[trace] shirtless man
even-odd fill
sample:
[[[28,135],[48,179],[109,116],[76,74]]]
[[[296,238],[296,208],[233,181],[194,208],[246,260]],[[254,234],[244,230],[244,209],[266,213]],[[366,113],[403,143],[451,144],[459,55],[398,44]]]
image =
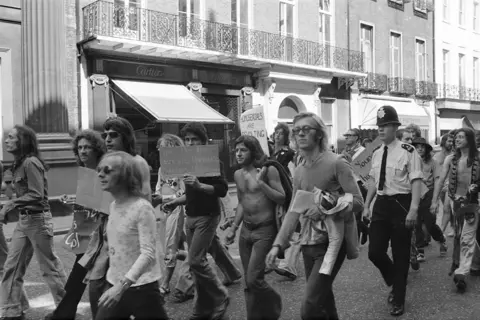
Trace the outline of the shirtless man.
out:
[[[271,166],[267,167],[261,167],[266,158],[258,140],[251,136],[242,135],[235,142],[236,159],[241,168],[235,172],[234,177],[237,186],[238,198],[238,205],[234,222],[226,235],[226,240],[228,244],[233,242],[239,225],[244,221],[239,240],[239,248],[246,285],[245,293],[247,313],[247,320],[276,319],[280,317],[282,307],[281,296],[264,280],[265,262],[266,256],[273,244],[277,231],[275,212],[277,204],[281,205],[285,200],[285,193],[282,187],[277,169]]]

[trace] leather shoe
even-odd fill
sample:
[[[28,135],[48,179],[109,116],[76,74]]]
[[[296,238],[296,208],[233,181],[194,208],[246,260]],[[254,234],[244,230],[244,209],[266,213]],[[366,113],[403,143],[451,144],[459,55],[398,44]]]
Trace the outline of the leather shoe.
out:
[[[394,295],[393,290],[389,293],[388,298],[387,300],[388,304],[393,304],[394,299]]]
[[[394,304],[391,309],[390,314],[393,316],[401,316],[404,312],[404,304]]]
[[[227,296],[221,304],[214,309],[211,315],[211,320],[218,320],[223,319],[223,317],[225,314],[229,304],[230,300],[228,296]]]
[[[467,285],[465,280],[465,276],[463,275],[458,275],[458,274],[454,276],[454,279],[453,279],[459,293],[464,293],[466,289]]]
[[[278,275],[286,277],[292,281],[296,280],[297,276],[294,274],[286,270],[275,267],[274,270]]]

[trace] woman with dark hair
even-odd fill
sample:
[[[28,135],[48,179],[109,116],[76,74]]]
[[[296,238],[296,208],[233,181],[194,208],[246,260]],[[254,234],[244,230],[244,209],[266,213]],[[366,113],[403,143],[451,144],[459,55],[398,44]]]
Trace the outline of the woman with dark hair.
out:
[[[289,137],[290,131],[288,125],[284,123],[278,123],[274,130],[274,148],[272,158],[276,159],[286,170],[292,177],[294,173],[289,170],[289,165],[293,160],[295,156],[295,151],[289,147],[290,142]]]
[[[104,214],[74,203],[73,208],[74,212],[72,226],[70,231],[65,238],[65,244],[70,250],[76,254],[76,259],[66,284],[65,288],[66,294],[54,312],[45,318],[51,320],[56,319],[60,320],[75,319],[76,310],[85,289],[86,285],[83,281],[88,271],[84,267],[77,263],[83,256],[88,246],[91,234],[98,226],[101,220],[105,218]],[[77,134],[72,141],[72,149],[79,166],[95,170],[101,158],[106,153],[105,145],[99,133],[90,129],[86,129]]]
[[[14,155],[14,161],[12,167],[14,186],[18,198],[8,201],[0,212],[0,221],[7,222],[7,214],[14,210],[18,211],[19,219],[12,237],[10,248],[4,268],[4,275],[0,287],[0,311],[3,319],[22,319],[23,313],[28,307],[28,302],[24,301],[23,291],[24,275],[34,252],[37,259],[45,281],[48,285],[53,296],[55,303],[59,303],[65,294],[66,275],[61,261],[54,251],[52,216],[50,210],[48,199],[48,186],[46,174],[47,167],[40,156],[36,134],[32,129],[24,125],[16,125],[9,133],[6,140],[6,151]]]
[[[99,308],[94,320],[121,319],[130,319],[133,315],[134,319],[155,319],[159,320],[168,319],[163,304],[163,298],[159,289],[159,281],[162,275],[158,259],[156,243],[157,236],[156,217],[151,203],[144,198],[142,187],[143,182],[142,174],[133,157],[127,153],[120,151],[109,153],[103,157],[98,167],[98,175],[103,190],[108,192],[112,195],[114,200],[110,206],[110,213],[106,230],[109,248],[108,253],[110,263],[106,276],[106,289],[98,300]]]

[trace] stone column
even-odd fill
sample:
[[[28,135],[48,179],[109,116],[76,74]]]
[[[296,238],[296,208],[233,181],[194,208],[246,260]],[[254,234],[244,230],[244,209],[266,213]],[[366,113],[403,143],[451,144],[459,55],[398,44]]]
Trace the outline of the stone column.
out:
[[[25,123],[30,126],[38,133],[68,133],[68,113],[66,99],[65,77],[66,45],[65,13],[64,1],[54,0],[22,0],[22,69],[24,113]]]
[[[240,114],[246,111],[247,110],[251,109],[253,105],[253,101],[252,94],[254,92],[254,88],[250,87],[243,87],[241,90],[242,96],[241,101],[241,107]]]

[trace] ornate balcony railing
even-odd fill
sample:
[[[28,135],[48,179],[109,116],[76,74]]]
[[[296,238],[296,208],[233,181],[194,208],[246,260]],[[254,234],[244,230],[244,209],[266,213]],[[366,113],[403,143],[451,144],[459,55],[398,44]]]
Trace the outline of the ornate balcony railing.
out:
[[[388,90],[387,83],[388,83],[387,76],[388,75],[382,74],[372,73],[368,73],[366,78],[359,79],[358,82],[358,87],[360,91],[368,92],[381,93],[382,93]]]
[[[460,86],[445,84],[439,84],[438,86],[437,99],[455,99],[469,101],[480,101],[480,89],[470,88],[464,86]]]
[[[437,95],[437,84],[432,82],[424,81],[417,81],[416,84],[415,96],[421,98],[425,98],[429,100],[434,99]]]
[[[388,82],[389,92],[395,94],[408,96],[409,95],[414,95],[415,93],[416,86],[415,81],[414,79],[409,79],[397,77],[393,77],[395,78],[388,78]]]
[[[330,45],[236,26],[198,19],[190,15],[175,15],[141,8],[127,7],[104,1],[96,1],[83,8],[83,29],[85,38],[93,34],[98,35],[187,48],[209,50],[229,54],[234,54],[252,59],[263,59],[345,70],[355,72],[363,72],[363,54],[358,51],[344,49]]]

